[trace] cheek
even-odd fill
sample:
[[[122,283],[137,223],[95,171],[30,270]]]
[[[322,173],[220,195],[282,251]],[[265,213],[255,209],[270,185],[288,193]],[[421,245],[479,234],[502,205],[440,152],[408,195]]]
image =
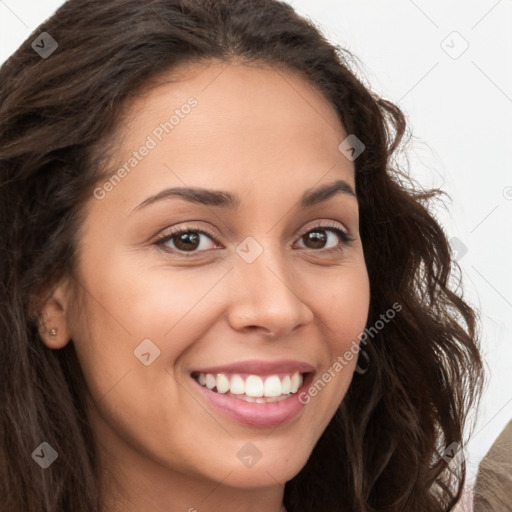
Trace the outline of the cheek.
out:
[[[178,460],[187,460],[187,450],[194,452],[193,447],[186,445],[191,416],[201,424],[207,424],[212,434],[221,435],[220,429],[197,403],[190,400],[182,390],[179,376],[173,374],[175,364],[211,326],[219,299],[215,287],[226,271],[219,270],[209,273],[203,272],[192,280],[189,272],[159,269],[138,269],[112,260],[102,266],[100,271],[85,273],[90,278],[84,283],[89,293],[76,321],[74,339],[81,366],[94,403],[92,418],[95,427],[113,448],[117,442],[111,431],[117,432],[132,445],[156,458],[165,456]],[[161,445],[163,439],[180,439],[179,458],[164,451]],[[144,344],[144,353],[149,352],[150,365],[143,364],[142,351],[138,349],[143,341],[150,339],[152,344]]]
[[[315,315],[320,319],[323,333],[321,346],[317,353],[323,352],[322,365],[309,389],[311,402],[318,407],[326,425],[343,399],[351,383],[357,365],[360,336],[365,328],[369,312],[370,292],[369,278],[363,260],[353,260],[346,263],[340,271],[315,280],[316,285],[311,300],[311,306],[315,308]]]
[[[73,336],[85,373],[90,372],[90,380],[97,385],[97,394],[101,395],[132,367],[138,368],[144,365],[136,358],[149,349],[151,361],[165,362],[169,369],[194,341],[201,338],[211,325],[222,302],[218,298],[219,290],[215,288],[225,273],[224,269],[218,268],[209,272],[199,270],[195,276],[193,270],[142,267],[133,259],[105,255],[102,265],[95,265],[95,258],[89,258],[89,264],[81,273],[88,278],[83,282],[87,291],[84,310],[78,312],[80,318],[73,322]]]
[[[366,272],[361,272],[354,275],[348,276],[344,282],[344,286],[339,290],[332,294],[331,299],[332,306],[326,309],[329,313],[329,323],[334,331],[339,333],[339,339],[343,341],[341,349],[345,346],[347,341],[351,344],[354,339],[359,343],[358,335],[364,330],[367,320],[369,308],[369,302],[370,298],[369,285]]]
[[[219,292],[214,289],[225,273],[225,269],[219,267],[206,271],[200,267],[196,269],[166,266],[162,264],[149,266],[141,263],[152,258],[139,256],[132,257],[120,254],[117,258],[114,256],[93,271],[89,269],[87,284],[99,307],[110,313],[110,318],[106,318],[107,323],[116,323],[124,334],[129,332],[132,340],[143,339],[151,335],[161,338],[171,336],[173,332],[179,330],[183,322],[190,322],[190,316],[194,316],[194,322],[201,318],[196,312],[207,303],[211,305],[211,297]]]
[[[369,279],[364,262],[355,261],[348,264],[338,272],[327,276],[323,279],[316,278],[312,294],[315,313],[323,322],[325,326],[325,339],[329,341],[331,350],[336,352],[335,357],[343,352],[355,341],[360,342],[358,337],[365,327],[369,311],[370,293]]]

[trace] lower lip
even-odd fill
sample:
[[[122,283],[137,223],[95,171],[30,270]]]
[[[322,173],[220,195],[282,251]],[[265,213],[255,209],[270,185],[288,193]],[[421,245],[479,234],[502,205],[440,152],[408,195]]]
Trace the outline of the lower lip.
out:
[[[201,385],[194,379],[192,380],[209,403],[217,410],[238,422],[247,425],[258,427],[272,427],[280,425],[293,419],[303,410],[304,406],[299,400],[299,394],[307,389],[311,374],[306,374],[302,385],[295,394],[284,400],[259,404],[242,400],[228,395],[215,392],[206,387]]]

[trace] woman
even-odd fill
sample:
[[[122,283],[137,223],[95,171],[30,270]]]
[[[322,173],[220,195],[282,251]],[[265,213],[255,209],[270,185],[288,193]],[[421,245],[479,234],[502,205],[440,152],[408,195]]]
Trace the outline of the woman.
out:
[[[454,446],[464,448],[463,430],[469,407],[478,403],[483,377],[474,313],[450,279],[453,264],[445,234],[427,208],[437,191],[419,191],[394,163],[405,129],[405,118],[395,105],[374,95],[349,69],[350,55],[326,41],[316,28],[285,4],[272,0],[111,0],[103,2],[69,0],[0,69],[1,123],[0,127],[2,254],[2,441],[2,511],[277,511],[452,511],[464,490],[465,465],[450,465]]]

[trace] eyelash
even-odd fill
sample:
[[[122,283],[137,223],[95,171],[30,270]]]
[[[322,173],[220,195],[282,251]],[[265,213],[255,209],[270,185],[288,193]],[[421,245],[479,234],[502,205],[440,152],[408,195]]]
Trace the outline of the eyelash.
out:
[[[217,243],[215,239],[214,235],[205,230],[196,228],[192,226],[185,226],[171,231],[157,239],[153,244],[160,247],[165,251],[168,252],[176,253],[186,258],[196,256],[202,252],[207,252],[205,251],[192,251],[188,252],[170,248],[164,245],[178,235],[190,232],[202,234],[207,236]],[[308,249],[312,251],[322,251],[329,254],[343,250],[345,244],[346,246],[355,239],[347,232],[339,228],[337,224],[329,223],[326,224],[318,225],[303,231],[299,237],[299,241],[304,235],[317,230],[334,231],[342,241],[340,245],[336,247],[328,249]]]

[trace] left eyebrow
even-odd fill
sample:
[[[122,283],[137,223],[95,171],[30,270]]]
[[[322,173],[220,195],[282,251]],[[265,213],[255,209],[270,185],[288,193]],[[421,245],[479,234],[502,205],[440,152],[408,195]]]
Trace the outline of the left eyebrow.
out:
[[[322,186],[315,189],[308,189],[303,195],[300,201],[300,207],[303,208],[311,207],[329,199],[336,194],[341,193],[357,198],[356,194],[350,184],[343,180],[339,180]]]
[[[136,207],[133,211],[138,210],[156,202],[166,199],[176,198],[180,198],[193,203],[209,206],[213,206],[233,209],[237,209],[240,204],[240,198],[236,195],[230,192],[193,187],[176,187],[163,190],[157,194],[148,198]],[[299,205],[302,208],[308,208],[325,201],[337,194],[342,193],[356,198],[356,194],[350,184],[343,180],[338,180],[314,189],[309,189],[305,191],[300,200]]]

